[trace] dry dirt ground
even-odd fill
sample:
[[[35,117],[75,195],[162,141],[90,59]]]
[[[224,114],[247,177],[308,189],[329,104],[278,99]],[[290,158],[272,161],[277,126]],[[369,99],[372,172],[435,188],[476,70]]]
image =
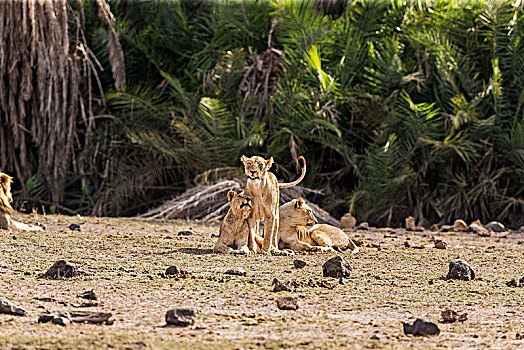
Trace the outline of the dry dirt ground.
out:
[[[34,233],[10,233],[0,230],[0,295],[27,309],[26,317],[0,314],[0,349],[92,349],[105,348],[128,349],[219,349],[280,348],[423,349],[440,348],[463,349],[486,348],[511,349],[524,348],[524,339],[519,339],[524,332],[524,288],[508,287],[506,281],[524,276],[524,235],[513,232],[481,238],[473,234],[390,233],[377,230],[353,232],[348,234],[365,245],[357,255],[343,254],[354,268],[344,286],[335,279],[322,277],[322,264],[335,254],[301,254],[295,257],[233,256],[212,254],[212,248],[216,239],[209,236],[218,232],[218,224],[202,224],[180,221],[155,221],[132,218],[83,218],[61,216],[19,217],[23,222],[40,221],[47,226],[47,231]],[[47,310],[83,310],[114,312],[114,325],[73,324],[67,327],[37,323],[38,315]],[[196,308],[198,318],[195,325],[185,328],[165,327],[165,312],[178,305],[190,305]],[[52,280],[39,277],[58,259],[67,259],[86,271],[86,275],[69,279]],[[436,322],[441,330],[440,335],[428,338],[407,336],[402,332],[402,321],[413,321],[420,317]],[[472,281],[446,281],[438,278],[447,274],[449,261],[459,257],[468,261],[475,270],[478,278]],[[468,313],[468,320],[462,323],[440,323],[440,312],[446,307]],[[300,307],[297,311],[279,310],[276,305],[276,298],[290,295],[298,297]],[[299,286],[295,292],[273,293],[271,283],[275,276],[282,281],[294,281]],[[98,294],[100,304],[95,307],[77,308],[84,300],[76,295],[92,288]],[[176,265],[192,274],[189,278],[165,278],[161,275],[169,265]],[[247,270],[247,277],[225,275],[224,270],[238,266]],[[304,269],[293,268],[293,260],[298,257],[310,262]],[[434,237],[448,243],[448,249],[432,248]],[[81,232],[68,230],[71,223],[81,224]],[[194,230],[191,236],[177,235],[180,230]],[[407,239],[412,247],[404,246]]]

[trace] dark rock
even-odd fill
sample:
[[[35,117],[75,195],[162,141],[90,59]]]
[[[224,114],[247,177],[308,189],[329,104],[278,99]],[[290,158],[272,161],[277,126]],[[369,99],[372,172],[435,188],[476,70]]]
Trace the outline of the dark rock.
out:
[[[494,232],[505,232],[506,230],[506,229],[502,223],[495,221],[493,221],[483,226],[488,230],[490,230]]]
[[[410,245],[409,241],[406,240],[404,243],[404,246],[407,248],[411,247],[411,243]]]
[[[45,313],[40,315],[38,319],[39,324],[40,323],[44,323],[51,322],[51,323],[63,326],[67,326],[67,325],[71,324],[72,320],[70,314],[66,312],[60,312],[58,313]]]
[[[233,268],[226,271],[225,274],[234,275],[242,276],[246,276],[246,270],[245,270],[241,268]]]
[[[178,231],[178,236],[188,236],[196,234],[193,231],[189,230]]]
[[[333,277],[337,278],[344,277],[349,277],[352,269],[348,261],[346,261],[342,256],[337,256],[330,259],[324,263],[323,268],[323,277]]]
[[[308,264],[307,261],[300,259],[295,259],[293,262],[295,268],[299,269],[304,267]]]
[[[345,277],[340,277],[339,282],[339,284],[344,285],[346,284],[344,278]]]
[[[86,291],[76,296],[78,296],[78,297],[90,300],[97,300],[97,297],[94,291],[92,290],[88,291]]]
[[[166,321],[167,325],[170,325],[182,327],[186,327],[191,325],[195,323],[195,309],[192,307],[178,307],[167,311],[166,316]]]
[[[175,265],[171,266],[170,266],[166,269],[165,274],[167,276],[172,275],[176,275],[180,273],[180,269]]]
[[[69,228],[70,230],[75,231],[81,231],[80,225],[74,223],[70,225]]]
[[[447,249],[447,243],[442,240],[436,240],[434,243],[435,248],[440,249]]]
[[[356,230],[369,230],[369,224],[366,222],[364,222],[355,227]]]
[[[80,270],[73,264],[65,260],[59,260],[51,266],[48,270],[44,275],[44,277],[52,278],[56,279],[57,278],[68,278],[76,276],[84,273],[84,271]]]
[[[0,297],[0,313],[14,315],[20,316],[24,316],[26,314],[26,310],[14,304],[7,299],[2,297]]]
[[[274,278],[272,284],[274,287],[273,292],[287,291],[292,292],[294,291],[294,287],[292,286],[288,283],[284,283],[280,282],[277,278]]]
[[[438,335],[440,332],[440,330],[436,324],[419,318],[411,325],[408,323],[403,323],[403,330],[406,335],[410,334],[416,336],[429,336]]]
[[[524,277],[521,277],[519,280],[520,286],[524,286]]]
[[[296,310],[299,308],[298,301],[296,298],[292,297],[284,297],[277,299],[277,306],[279,309],[286,310]]]
[[[509,287],[519,287],[519,283],[515,280],[517,279],[511,279],[510,281],[506,282],[506,285]]]
[[[467,320],[467,313],[459,313],[451,309],[447,308],[441,312],[441,315],[443,319],[443,322],[448,323],[453,323],[457,321],[463,322],[463,321]]]
[[[449,263],[449,270],[445,280],[455,279],[467,281],[475,279],[475,273],[471,266],[465,261],[460,259],[456,259]]]
[[[373,335],[369,338],[372,340],[380,340],[380,337],[376,334]]]

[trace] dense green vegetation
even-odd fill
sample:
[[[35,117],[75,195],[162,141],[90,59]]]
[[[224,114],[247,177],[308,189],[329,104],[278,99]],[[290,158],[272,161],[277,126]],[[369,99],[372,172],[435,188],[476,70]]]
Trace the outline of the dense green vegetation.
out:
[[[86,183],[79,189],[78,178],[72,178],[65,205],[81,211],[108,215],[132,215],[193,184],[222,177],[241,176],[239,156],[255,154],[275,157],[277,177],[288,180],[296,177],[296,155],[305,155],[309,166],[305,185],[325,192],[313,199],[337,216],[349,210],[360,220],[379,225],[399,225],[406,216],[413,215],[422,223],[449,222],[454,218],[490,220],[498,219],[515,226],[523,225],[524,197],[524,14],[522,1],[350,1],[339,13],[327,15],[314,1],[140,1],[113,5],[117,30],[125,55],[127,85],[123,92],[113,91],[106,30],[94,12],[87,11],[87,42],[106,70],[100,76],[107,105],[91,138],[97,149],[90,152],[91,172]]]

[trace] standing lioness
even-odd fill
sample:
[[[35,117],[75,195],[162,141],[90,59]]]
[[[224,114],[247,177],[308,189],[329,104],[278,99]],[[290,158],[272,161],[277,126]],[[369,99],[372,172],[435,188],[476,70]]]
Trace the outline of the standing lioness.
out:
[[[291,187],[296,185],[304,178],[306,171],[306,163],[304,157],[300,156],[298,160],[303,172],[297,180],[290,183],[278,183],[276,176],[269,171],[273,163],[273,157],[267,160],[258,156],[253,156],[249,158],[242,156],[241,160],[245,168],[245,173],[248,178],[244,193],[252,198],[253,209],[248,219],[248,224],[250,229],[249,240],[249,249],[255,253],[259,251],[256,241],[256,236],[258,233],[259,222],[264,219],[264,234],[262,248],[263,253],[271,253],[275,254],[280,253],[278,246],[279,206],[279,189]]]

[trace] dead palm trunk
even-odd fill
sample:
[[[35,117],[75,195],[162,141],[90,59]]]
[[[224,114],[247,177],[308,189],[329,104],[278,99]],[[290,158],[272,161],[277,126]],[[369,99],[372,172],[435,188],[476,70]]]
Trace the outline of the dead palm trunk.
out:
[[[58,204],[63,201],[63,192],[66,173],[72,166],[77,126],[77,120],[81,120],[87,131],[95,125],[91,113],[91,75],[96,73],[93,63],[94,57],[86,46],[82,36],[83,17],[82,0],[77,1],[78,8],[75,13],[65,0],[15,0],[0,2],[0,169],[12,169],[23,184],[27,182],[35,173],[46,182],[51,202]],[[123,86],[125,79],[123,73],[123,56],[118,43],[119,53],[111,55],[118,58],[119,87]],[[115,41],[114,29],[109,21],[112,16],[107,6],[103,8],[104,2],[98,1],[98,5],[102,16],[106,17],[111,29],[113,46]],[[77,29],[73,32],[69,26],[71,17],[79,19],[76,24]]]

